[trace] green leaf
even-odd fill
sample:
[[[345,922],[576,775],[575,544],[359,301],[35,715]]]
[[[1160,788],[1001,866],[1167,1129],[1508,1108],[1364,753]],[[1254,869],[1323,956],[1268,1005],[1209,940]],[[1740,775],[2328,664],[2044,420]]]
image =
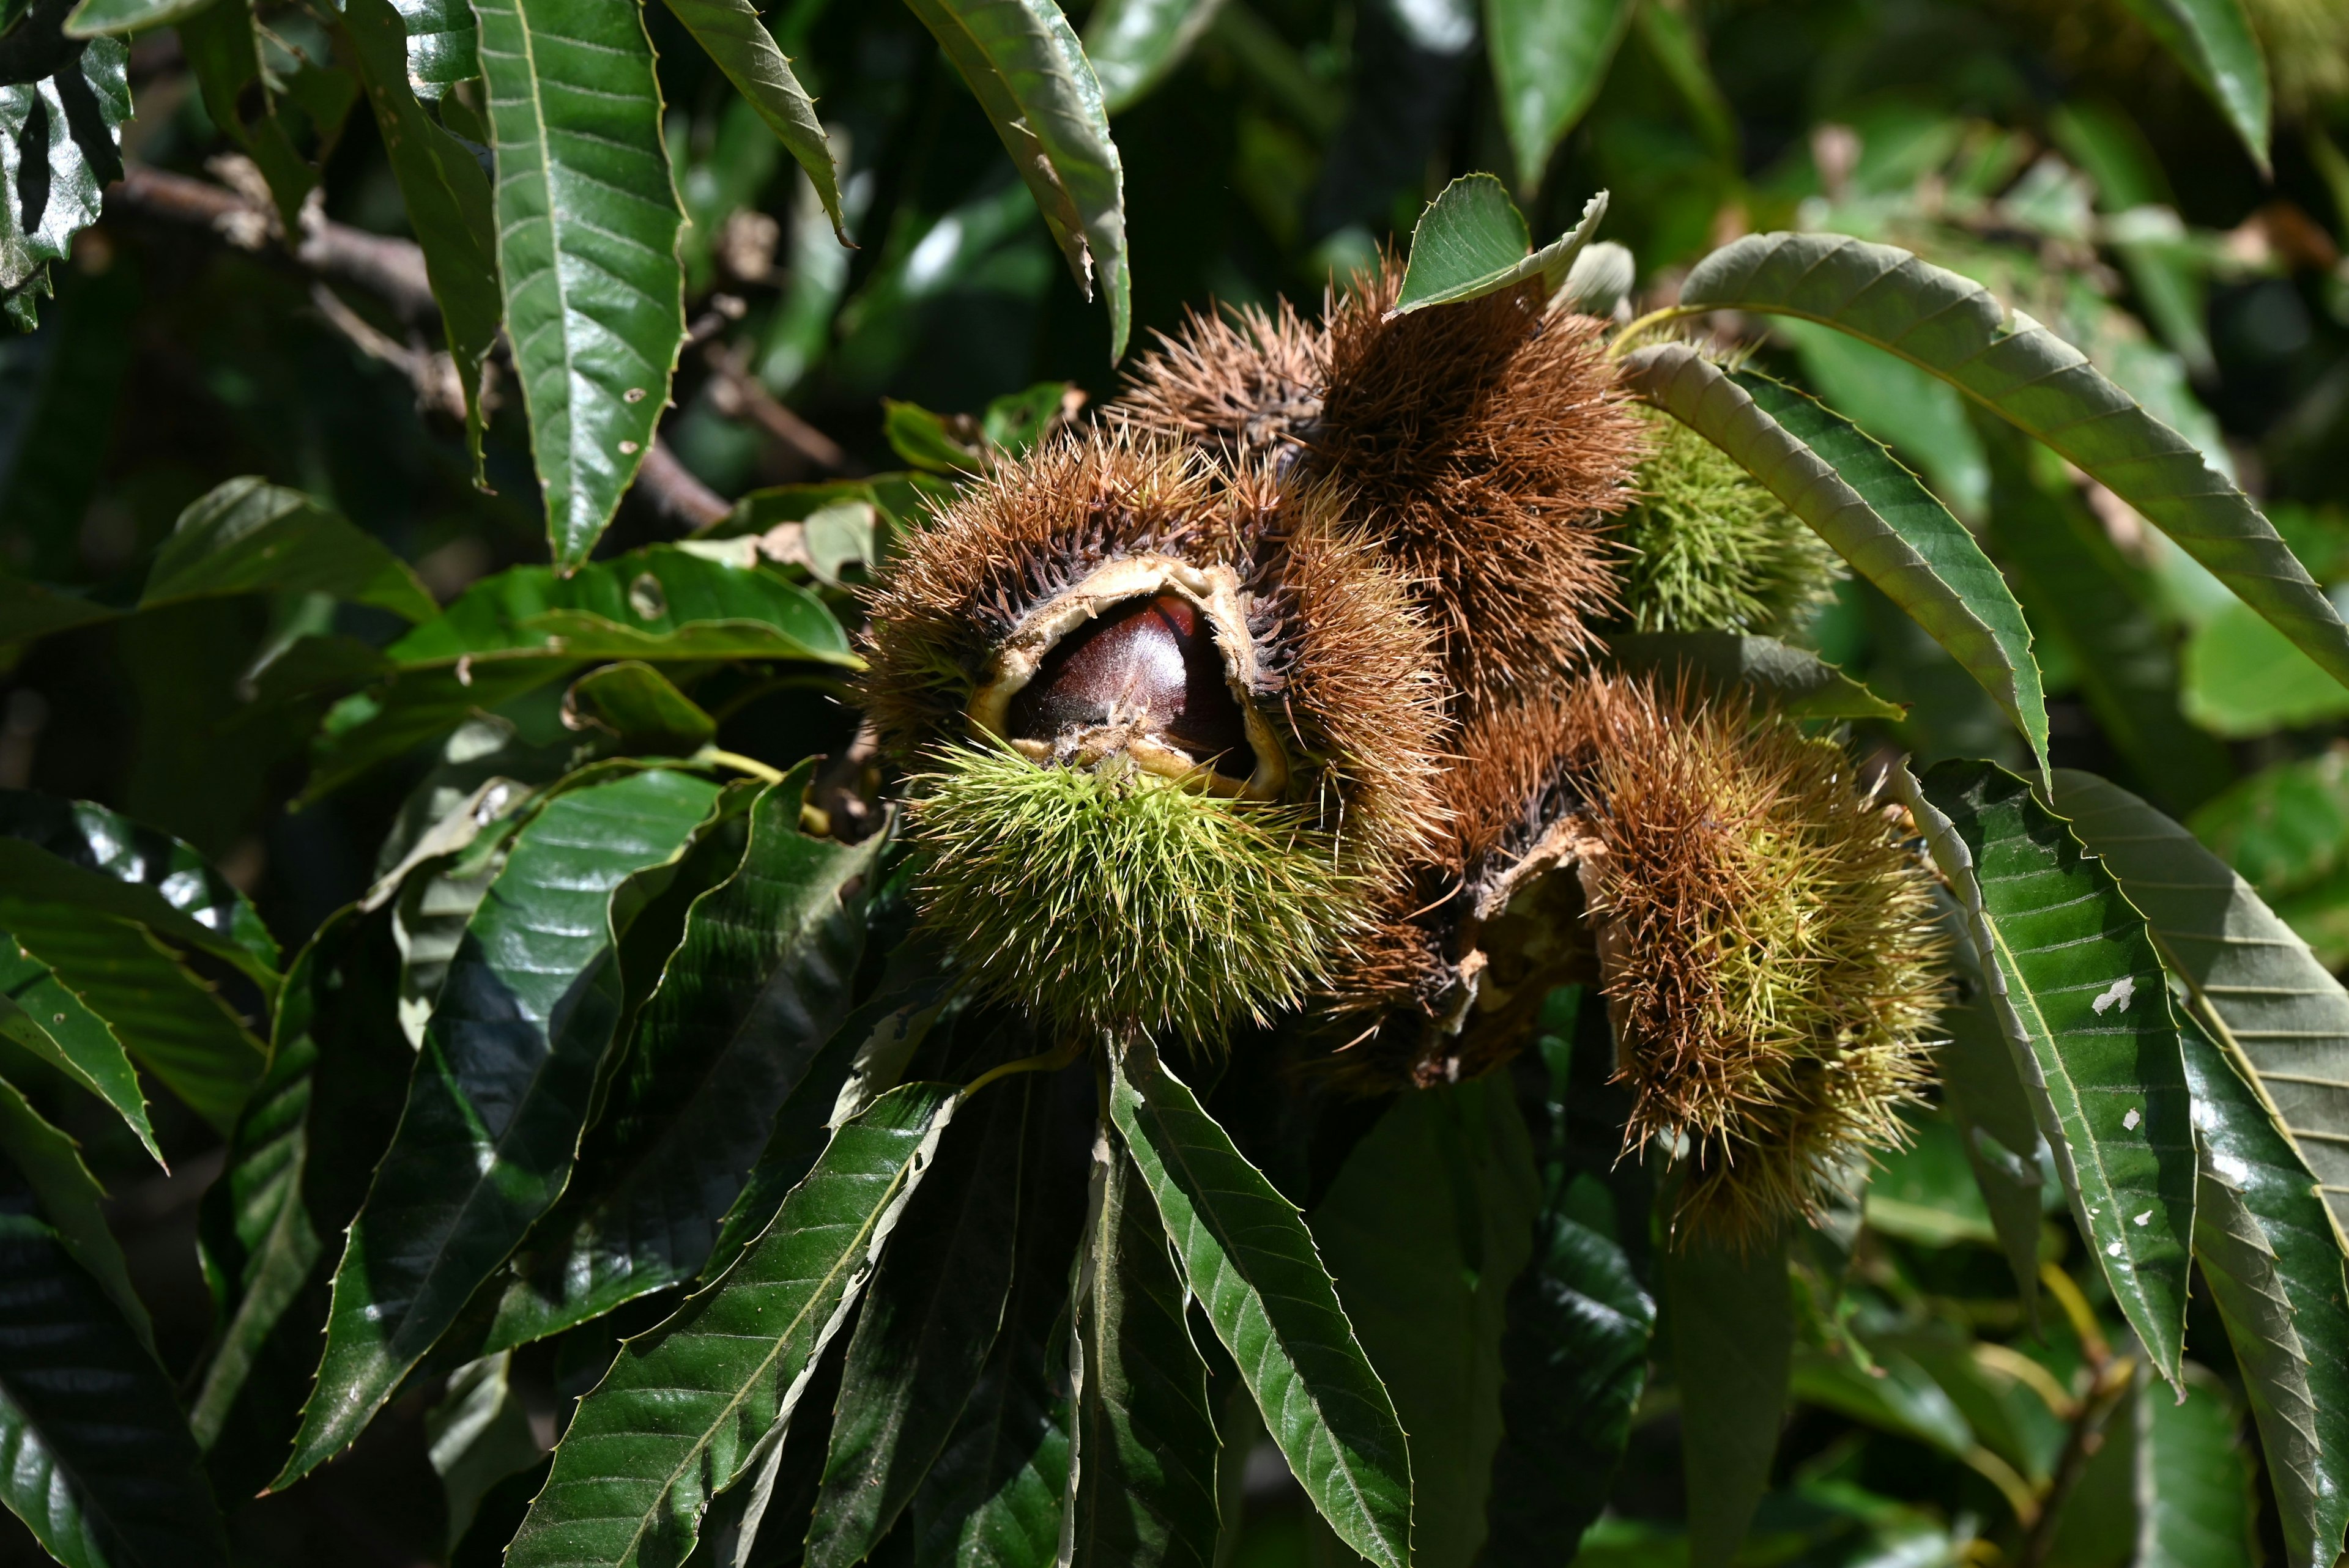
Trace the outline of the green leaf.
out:
[[[1484,0],[1486,42],[1502,119],[1515,161],[1517,191],[1530,198],[1538,191],[1553,151],[1594,101],[1636,8],[1631,0]]]
[[[1645,1387],[1656,1309],[1619,1245],[1556,1204],[1537,1220],[1532,1259],[1510,1289],[1502,1349],[1504,1430],[1493,1473],[1486,1558],[1495,1568],[1538,1568],[1572,1560],[1584,1534],[1601,1511],[1630,1439],[1632,1415]]]
[[[2126,4],[2218,107],[2263,173],[2270,172],[2271,97],[2266,60],[2241,0],[2124,0]]]
[[[942,1140],[931,1176],[906,1206],[889,1252],[866,1286],[843,1375],[842,1388],[804,1559],[807,1568],[851,1568],[869,1556],[912,1498],[954,1429],[998,1338],[1014,1267],[1029,1078],[988,1093]]]
[[[470,927],[429,1025],[399,1128],[352,1227],[338,1269],[317,1386],[279,1486],[289,1484],[347,1445],[450,1325],[469,1298],[561,1193],[570,1173],[599,1069],[619,1019],[615,897],[630,876],[675,860],[719,792],[706,780],[657,768],[555,797],[524,827]]]
[[[122,36],[178,22],[214,3],[218,0],[81,0],[66,18],[63,31],[67,37],[86,38],[106,36]]]
[[[841,204],[836,161],[813,103],[749,0],[667,0],[669,6],[808,176],[842,245],[849,244]]]
[[[2143,1389],[2135,1402],[2140,1512],[2137,1568],[2230,1568],[2260,1561],[2253,1520],[2253,1488],[2250,1460],[2238,1436],[2239,1414],[2219,1380],[2206,1374],[2188,1379],[2185,1399],[2174,1402]]]
[[[497,145],[497,259],[507,330],[531,419],[532,441],[556,569],[567,575],[586,562],[651,445],[684,336],[683,273],[676,253],[681,218],[661,137],[661,101],[641,8],[581,0],[479,0],[479,50]]]
[[[1912,1112],[1904,1116],[1908,1140],[1905,1146],[1873,1152],[1874,1167],[1861,1199],[1866,1223],[1877,1232],[1935,1248],[1960,1243],[1996,1243],[1997,1233],[1968,1159],[1967,1141],[1953,1119]]]
[[[265,77],[256,15],[251,6],[230,3],[206,6],[181,18],[177,36],[212,121],[263,171],[282,232],[301,233],[301,205],[318,182],[318,171],[296,149],[279,109],[281,79]]]
[[[996,1344],[951,1433],[908,1509],[916,1568],[1041,1568],[1057,1558],[1069,1465],[1065,1402],[1055,1385],[1065,1376],[1069,1352],[1071,1260],[1084,1229],[1088,1161],[1083,1156],[1078,1117],[1092,1117],[1092,1095],[1083,1095],[1080,1106],[1047,1082],[1031,1099],[1022,1174],[1017,1261]],[[1089,1066],[1069,1069],[1091,1077]]]
[[[1787,1399],[1794,1335],[1784,1238],[1743,1253],[1693,1237],[1661,1253],[1662,1289],[1682,1401],[1681,1431],[1688,1488],[1689,1563],[1692,1568],[1723,1568],[1734,1557],[1765,1490]]]
[[[1655,673],[1668,680],[1682,677],[1709,691],[1741,688],[1787,717],[1800,718],[1878,718],[1897,721],[1906,717],[1907,707],[1887,701],[1816,654],[1771,638],[1724,632],[1626,633],[1609,637],[1607,651],[1619,669],[1638,673]]]
[[[1054,0],[906,0],[910,9],[928,27],[988,116],[1089,300],[1097,276],[1110,315],[1112,362],[1123,358],[1130,330],[1131,303],[1122,163],[1109,128],[1102,87],[1077,36]]]
[[[468,1364],[450,1376],[444,1398],[424,1418],[429,1459],[441,1480],[448,1517],[448,1542],[452,1555],[490,1491],[507,1478],[529,1470],[538,1463],[543,1452],[533,1430],[529,1409],[510,1379],[512,1353],[503,1351]]]
[[[388,610],[412,623],[432,617],[439,608],[414,573],[379,542],[304,494],[249,476],[227,480],[186,508],[155,557],[140,601],[140,609],[205,596],[257,593],[321,593]]]
[[[117,612],[77,594],[46,587],[11,575],[0,574],[0,649],[115,617]]]
[[[1078,1256],[1071,1316],[1071,1440],[1058,1561],[1081,1568],[1165,1564],[1180,1568],[1209,1568],[1216,1557],[1218,1436],[1207,1400],[1207,1368],[1191,1335],[1184,1282],[1167,1250],[1167,1233],[1124,1141],[1106,1120],[1096,1135],[1085,1235]]]
[[[2201,728],[2226,738],[2247,738],[2322,724],[2349,715],[2349,695],[2340,681],[2248,605],[2229,601],[2190,634],[2181,659],[2181,708]]]
[[[2315,757],[2279,763],[2243,779],[2195,811],[2189,820],[2194,835],[2250,882],[2271,902],[2322,882],[2349,865],[2349,752],[2328,750]]]
[[[1117,1065],[1112,1098],[1115,1121],[1148,1185],[1189,1284],[1265,1416],[1268,1430],[1313,1504],[1344,1543],[1381,1568],[1403,1568],[1409,1558],[1412,1483],[1406,1440],[1392,1402],[1369,1363],[1296,1207],[1238,1152],[1223,1129],[1201,1109],[1192,1091],[1164,1068],[1145,1038],[1128,1043]]]
[[[2066,770],[2056,775],[2056,805],[2145,916],[2155,944],[2224,1043],[2259,1076],[2262,1089],[2343,1222],[2349,1223],[2349,994],[2309,953],[2305,944],[2266,908],[2252,889],[2180,826],[2127,791],[2091,775]]]
[[[804,1087],[829,1109],[833,1086],[811,1079],[810,1067],[849,1008],[851,984],[864,949],[864,915],[847,890],[874,874],[885,841],[880,834],[854,847],[804,836],[797,823],[812,761],[761,793],[751,809],[749,839],[732,876],[692,903],[676,949],[638,1016],[609,1083],[601,1117],[584,1142],[574,1188],[526,1243],[489,1341],[492,1349],[523,1343],[589,1320],[636,1296],[691,1279],[709,1256],[719,1227],[766,1144],[778,1109]]]
[[[1530,1253],[1540,1192],[1511,1084],[1500,1077],[1404,1094],[1355,1148],[1310,1221],[1314,1239],[1336,1282],[1340,1301],[1409,1436],[1413,1511],[1411,1561],[1426,1568],[1468,1568],[1484,1544],[1495,1455],[1502,1439],[1504,1308]]]
[[[1985,287],[1898,249],[1837,235],[1778,233],[1747,237],[1716,252],[1692,270],[1681,293],[1682,309],[1736,309],[1793,315],[1824,323],[1897,354],[1950,382],[2013,425],[2040,439],[2148,519],[2335,676],[2349,682],[2349,629],[2271,526],[2239,489],[2211,469],[2194,444],[2147,414],[2068,344],[2022,313],[2011,313]]]
[[[409,222],[423,253],[428,279],[442,318],[444,338],[465,402],[467,431],[478,484],[486,482],[481,440],[486,418],[482,401],[484,366],[502,324],[502,302],[498,285],[493,196],[487,177],[469,149],[425,112],[411,77],[419,48],[430,51],[432,38],[411,36],[410,28],[430,24],[423,15],[407,19],[390,0],[356,0],[343,7],[344,30]],[[469,45],[473,24],[469,10],[462,16]]]
[[[724,1274],[649,1334],[625,1343],[610,1371],[580,1405],[555,1454],[552,1474],[506,1553],[508,1568],[683,1561],[694,1542],[702,1507],[750,1469],[760,1444],[789,1421],[811,1366],[856,1302],[857,1291],[933,1156],[958,1102],[952,1086],[923,1083],[895,1088],[840,1129],[816,1166],[788,1197],[774,1221]]]
[[[114,1030],[47,966],[9,934],[0,932],[0,995],[8,1004],[0,1007],[0,1037],[12,1040],[100,1098],[125,1120],[151,1157],[163,1162],[134,1065]]]
[[[1873,1367],[1863,1370],[1848,1354],[1806,1351],[1795,1358],[1788,1387],[1793,1399],[1839,1412],[1852,1418],[1934,1448],[1953,1458],[1963,1459],[1975,1446],[1971,1426],[1949,1394],[1911,1358],[1895,1349],[1871,1349]]]
[[[73,0],[34,0],[9,31],[9,56],[0,75],[0,179],[13,197],[0,211],[0,307],[20,332],[36,326],[36,296],[50,294],[49,265],[68,256],[76,235],[99,219],[105,189],[123,175],[119,141],[132,108],[127,77],[128,46],[115,37],[83,39],[63,32]]]
[[[131,1057],[217,1130],[226,1132],[267,1064],[264,1048],[211,985],[189,972],[175,952],[160,944],[147,927],[83,904],[62,902],[52,890],[28,885],[23,872],[54,869],[57,861],[26,866],[23,856],[0,854],[0,928],[12,932],[19,950],[50,972],[61,987],[99,1019]],[[0,851],[26,848],[13,841],[0,841]]]
[[[12,1163],[32,1190],[40,1211],[75,1262],[102,1287],[119,1313],[150,1353],[154,1347],[149,1315],[131,1284],[121,1246],[108,1226],[101,1204],[107,1194],[83,1161],[77,1142],[44,1119],[16,1087],[0,1079],[0,1157]]]
[[[1906,360],[1838,331],[1806,320],[1780,318],[1775,332],[1794,344],[1802,385],[1827,407],[1846,414],[1858,428],[1893,451],[1902,463],[1920,473],[1940,498],[1961,515],[1978,520],[1987,513],[1991,501],[1989,464],[1981,436],[1969,418],[1967,399],[1954,387]]]
[[[2338,1230],[2313,1187],[2308,1168],[2278,1128],[2272,1110],[2222,1048],[2197,1027],[2186,1029],[2186,1055],[2200,1153],[2195,1251],[2239,1361],[2260,1431],[2292,1568],[2328,1568],[2340,1553],[2349,1514],[2349,1312]]]
[[[1106,112],[1114,116],[1141,100],[1182,64],[1223,5],[1226,0],[1103,0],[1087,20],[1082,44],[1100,80]]]
[[[280,950],[250,901],[191,845],[104,806],[18,790],[0,790],[0,838],[22,841],[74,868],[65,873],[27,872],[18,886],[143,922],[179,940],[209,951],[242,970],[265,989],[274,987]],[[127,885],[106,890],[104,881]]]
[[[715,739],[717,722],[651,665],[633,660],[602,666],[575,681],[565,696],[565,717],[578,727],[604,730],[631,755],[689,756]]]
[[[2040,806],[2023,781],[1986,762],[1943,762],[1920,784],[1899,770],[1892,778],[1957,898],[1982,966],[1992,1010],[2017,1056],[2018,1068],[2073,1205],[2075,1220],[2154,1367],[2174,1384],[2179,1381],[2194,1190],[2190,1101],[2162,966],[2140,915],[2098,857],[2086,853],[2064,820]]]
[[[1472,174],[1454,180],[1425,209],[1414,228],[1406,273],[1392,313],[1399,315],[1429,306],[1476,299],[1540,277],[1546,296],[1563,284],[1575,259],[1593,237],[1607,211],[1607,192],[1590,197],[1576,227],[1537,252],[1532,251],[1527,227],[1499,181],[1489,174]]]
[[[390,0],[403,18],[408,62],[406,75],[418,98],[440,100],[449,88],[481,77],[477,23],[468,0]]]
[[[2029,1320],[2037,1323],[2039,1244],[2043,1216],[2043,1180],[2037,1157],[2042,1138],[2028,1093],[1994,1009],[1988,977],[1953,901],[1943,907],[1959,995],[1942,1007],[1940,1027],[1946,1037],[1938,1054],[1944,1104],[1960,1134],[1990,1222],[2013,1273],[2019,1299]]]
[[[344,699],[330,711],[313,746],[313,769],[296,806],[311,805],[381,764],[457,730],[468,721],[493,715],[502,707],[574,671],[582,661],[548,657],[488,661],[478,670],[460,656],[453,665],[392,672],[385,685]]]
[[[1999,705],[2045,767],[2048,723],[2029,627],[2005,583],[1969,531],[1878,444],[1811,398],[1754,372],[1726,372],[1684,344],[1671,343],[1637,350],[1624,359],[1627,384],[1731,455],[1950,652]]]
[[[394,642],[387,652],[402,672],[466,664],[474,669],[508,658],[578,660],[625,656],[653,660],[729,658],[809,659],[855,667],[845,634],[818,597],[769,569],[724,562],[677,546],[655,546],[585,565],[566,576],[546,567],[518,567],[476,583],[440,614]]]
[[[388,910],[366,918],[347,910],[330,916],[292,965],[274,1022],[270,1066],[231,1133],[222,1177],[205,1193],[198,1233],[208,1271],[225,1282],[226,1315],[190,1407],[190,1423],[220,1494],[249,1496],[276,1473],[289,1450],[311,1383],[326,1319],[332,1254],[328,1246],[356,1214],[376,1165],[391,1139],[415,1057],[395,1012],[400,962]]]
[[[2157,601],[2151,583],[2126,559],[2067,484],[2057,486],[2027,471],[2020,445],[2011,432],[1997,430],[1990,443],[1996,501],[1991,511],[1991,537],[2036,626],[2070,652],[2078,680],[2102,730],[2139,778],[2176,806],[2195,806],[2224,786],[2234,771],[2224,749],[2208,735],[2186,723],[2180,712],[2175,638],[2149,607]],[[2310,675],[2342,697],[2349,695],[2312,665]],[[2230,604],[2269,635],[2278,636],[2243,607]]]
[[[65,1568],[206,1568],[229,1562],[224,1532],[168,1377],[97,1282],[80,1268],[54,1232],[31,1214],[31,1191],[8,1161],[0,1160],[0,1500]]]

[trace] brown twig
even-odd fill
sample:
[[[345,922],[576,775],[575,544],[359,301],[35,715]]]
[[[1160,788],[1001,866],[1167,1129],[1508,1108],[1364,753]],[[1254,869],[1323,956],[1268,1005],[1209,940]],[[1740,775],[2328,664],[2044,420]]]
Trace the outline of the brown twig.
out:
[[[109,193],[110,200],[151,216],[207,229],[239,249],[264,254],[284,238],[283,224],[258,171],[247,160],[233,156],[215,160],[212,166],[223,182],[217,184],[134,162]],[[326,218],[315,197],[301,214],[301,235],[289,253],[291,261],[317,277],[357,284],[381,297],[403,319],[412,323],[438,322],[439,314],[420,246],[412,241],[370,233]],[[389,340],[321,285],[311,296],[323,315],[364,353],[401,368],[417,387],[420,401],[463,417],[462,398],[447,356],[409,347]],[[656,438],[639,471],[638,485],[657,511],[688,526],[700,527],[729,514],[731,505],[688,471],[664,442]]]
[[[713,340],[702,346],[703,357],[715,377],[712,403],[725,415],[748,419],[771,437],[796,451],[823,471],[854,476],[863,470],[838,444],[774,397],[749,370],[745,356]]]

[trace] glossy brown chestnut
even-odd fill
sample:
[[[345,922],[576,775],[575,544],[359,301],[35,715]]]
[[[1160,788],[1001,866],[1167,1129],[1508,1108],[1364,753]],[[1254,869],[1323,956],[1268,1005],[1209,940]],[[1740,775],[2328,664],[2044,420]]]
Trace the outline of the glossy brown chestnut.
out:
[[[1216,773],[1245,779],[1255,765],[1242,711],[1226,678],[1225,663],[1207,620],[1189,600],[1173,593],[1119,604],[1070,633],[1047,655],[1032,680],[1011,697],[1009,712],[1009,738],[1050,743],[1069,731],[1139,718],[1148,731],[1203,760],[1212,759]]]

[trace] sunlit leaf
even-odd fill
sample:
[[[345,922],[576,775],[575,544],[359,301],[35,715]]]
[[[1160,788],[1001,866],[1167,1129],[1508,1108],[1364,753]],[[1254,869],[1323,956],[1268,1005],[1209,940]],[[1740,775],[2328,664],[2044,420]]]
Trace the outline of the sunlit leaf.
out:
[[[1317,1509],[1344,1542],[1381,1568],[1403,1568],[1409,1554],[1411,1476],[1406,1442],[1392,1404],[1360,1345],[1305,1225],[1293,1205],[1240,1154],[1220,1125],[1200,1109],[1191,1090],[1164,1068],[1145,1039],[1128,1044],[1120,1059],[1112,1098],[1116,1122],[1148,1184],[1194,1293],[1249,1385],[1272,1437]]]
[[[48,268],[70,254],[75,236],[101,216],[105,188],[121,178],[120,131],[132,108],[127,74],[129,49],[119,38],[75,36],[62,30],[69,21],[90,21],[67,0],[37,0],[18,12],[7,36],[7,59],[0,78],[0,179],[13,197],[0,210],[0,309],[19,332],[36,327],[36,296],[52,293]]]
[[[667,0],[670,8],[807,174],[841,243],[848,242],[841,203],[836,160],[811,97],[798,80],[750,0]]]
[[[2217,106],[2263,172],[2270,167],[2271,92],[2266,59],[2241,0],[2124,0],[2126,4]]]
[[[1123,358],[1130,331],[1131,302],[1122,163],[1109,129],[1102,86],[1072,27],[1054,0],[906,0],[909,7],[930,31],[980,104],[1032,195],[1080,286],[1091,296],[1096,278],[1110,315],[1111,360]]]
[[[692,1297],[657,1329],[626,1343],[605,1379],[583,1400],[555,1454],[554,1470],[506,1555],[511,1568],[682,1561],[693,1546],[704,1504],[745,1472],[762,1440],[788,1419],[810,1364],[836,1333],[869,1269],[927,1167],[957,1103],[951,1087],[924,1083],[895,1088],[842,1128],[808,1177],[794,1189],[773,1222],[719,1280]]]
[[[1528,197],[1538,191],[1552,152],[1596,98],[1636,7],[1631,0],[1484,0],[1486,42],[1503,120],[1514,159],[1516,190]]]
[[[2159,528],[2337,678],[2349,682],[2349,628],[2247,496],[2211,468],[2192,442],[2150,416],[2069,344],[1972,282],[1898,249],[1837,235],[1776,233],[1746,237],[1714,253],[1692,271],[1682,290],[1681,307],[1789,315],[1824,323],[1883,347],[1938,375],[2071,461]]]
[[[1921,786],[1897,769],[1891,782],[1916,819],[1957,899],[1982,964],[1992,1010],[2008,1038],[2080,1227],[2117,1303],[2157,1370],[2176,1384],[2180,1373],[2194,1193],[2191,1107],[2163,968],[2141,915],[2097,857],[2085,851],[2064,820],[2039,805],[2023,781],[1986,762],[1946,762],[1927,772]]]
[[[1736,459],[1957,659],[2013,722],[2044,765],[2048,722],[2029,629],[2004,581],[1964,526],[1880,446],[1816,401],[1754,371],[1727,372],[1685,345],[1674,343],[1636,350],[1624,360],[1627,384]]]
[[[1086,21],[1082,44],[1100,80],[1106,111],[1114,116],[1143,98],[1183,62],[1226,0],[1103,0]]]
[[[490,120],[497,139],[497,258],[507,330],[528,409],[552,553],[565,573],[585,562],[652,443],[684,335],[683,273],[676,253],[680,216],[661,135],[661,100],[640,8],[581,0],[484,0],[475,7]]]
[[[1790,717],[1902,719],[1908,709],[1886,700],[1814,653],[1772,638],[1725,632],[1624,633],[1608,638],[1608,653],[1623,670],[1654,673],[1668,682],[1683,676],[1710,690],[1740,689]]]
[[[1607,211],[1608,198],[1604,191],[1589,199],[1577,225],[1546,247],[1533,252],[1526,225],[1499,181],[1487,174],[1470,174],[1454,181],[1428,205],[1414,228],[1404,280],[1394,304],[1395,315],[1479,298],[1539,277],[1546,295],[1563,285],[1575,260],[1594,236]]]

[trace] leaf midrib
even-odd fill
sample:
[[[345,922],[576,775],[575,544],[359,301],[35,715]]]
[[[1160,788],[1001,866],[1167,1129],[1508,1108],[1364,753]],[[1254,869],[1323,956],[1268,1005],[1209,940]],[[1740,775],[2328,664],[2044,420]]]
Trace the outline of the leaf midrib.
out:
[[[1256,1301],[1257,1315],[1263,1318],[1269,1339],[1279,1346],[1292,1387],[1301,1391],[1321,1429],[1331,1436],[1331,1467],[1344,1480],[1364,1519],[1397,1562],[1408,1562],[1408,1551],[1397,1554],[1378,1522],[1378,1514],[1359,1480],[1347,1447],[1338,1438],[1314,1389],[1297,1368],[1296,1359],[1264,1305],[1265,1293],[1237,1263],[1238,1254],[1231,1238],[1211,1212],[1195,1201],[1192,1204],[1194,1222],[1203,1224],[1216,1236],[1230,1264],[1230,1269]],[[1162,1153],[1161,1159],[1175,1161],[1195,1183],[1200,1177],[1184,1152],[1185,1147],[1177,1140],[1172,1153]],[[1164,1112],[1151,1104],[1148,1097],[1136,1093],[1138,1108],[1154,1112],[1164,1127]],[[1217,1191],[1200,1183],[1200,1191]],[[1281,1297],[1302,1302],[1303,1297]]]

